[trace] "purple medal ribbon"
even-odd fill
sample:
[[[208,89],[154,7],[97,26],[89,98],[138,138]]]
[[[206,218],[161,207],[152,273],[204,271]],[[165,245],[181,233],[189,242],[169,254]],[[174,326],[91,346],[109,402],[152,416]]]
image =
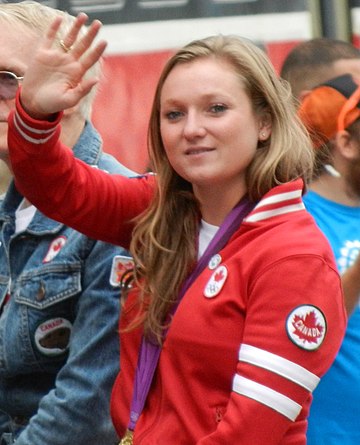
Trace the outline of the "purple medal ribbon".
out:
[[[150,341],[143,337],[140,348],[135,378],[133,396],[131,404],[130,418],[127,430],[134,431],[136,423],[142,411],[150,388],[161,351],[161,346]],[[226,244],[230,238],[240,225],[245,216],[255,207],[255,203],[251,203],[245,195],[227,216],[202,256],[199,260],[194,270],[185,281],[179,293],[177,307],[186,291],[202,271],[206,267],[213,255],[220,251]]]

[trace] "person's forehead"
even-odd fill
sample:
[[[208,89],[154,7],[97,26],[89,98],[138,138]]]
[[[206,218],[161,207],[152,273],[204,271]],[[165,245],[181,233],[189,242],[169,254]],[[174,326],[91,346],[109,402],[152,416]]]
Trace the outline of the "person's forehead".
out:
[[[347,59],[341,59],[335,62],[334,62],[333,66],[334,72],[332,77],[335,77],[340,76],[346,74],[350,74],[356,79],[360,82],[360,56],[359,58]]]

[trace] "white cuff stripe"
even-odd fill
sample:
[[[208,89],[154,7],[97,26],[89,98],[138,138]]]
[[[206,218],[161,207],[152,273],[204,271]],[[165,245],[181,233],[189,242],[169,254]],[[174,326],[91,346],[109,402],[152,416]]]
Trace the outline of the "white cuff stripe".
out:
[[[273,372],[295,383],[312,392],[316,387],[321,379],[303,367],[282,357],[256,347],[245,344],[242,344],[239,353],[239,361],[246,362]]]
[[[305,209],[305,207],[303,203],[298,203],[300,204],[296,204],[275,209],[261,212],[253,213],[255,214],[250,214],[250,216],[245,218],[244,221],[251,222],[255,222],[266,219],[272,217],[287,213],[298,211]]]
[[[30,126],[25,123],[18,112],[16,112],[15,115],[15,119],[18,120],[18,124],[22,126],[27,130],[32,132],[35,134],[47,134],[55,131],[57,126],[57,124],[53,127],[49,129],[37,129]]]
[[[259,402],[273,409],[293,421],[297,418],[302,408],[300,405],[289,398],[265,386],[238,375],[235,375],[233,382],[233,391],[241,395],[243,395]]]
[[[50,130],[42,131],[37,131],[38,134],[43,133],[48,134],[50,131],[51,133],[48,137],[40,139],[38,138],[33,138],[28,135],[24,132],[19,124],[17,117],[17,115],[15,115],[14,124],[17,130],[20,134],[22,138],[32,143],[40,145],[40,144],[45,143],[53,136],[56,130],[56,127]],[[35,133],[37,132],[33,130],[35,130],[29,127],[31,132],[32,131]],[[24,128],[28,127],[25,125],[23,125]],[[21,124],[23,124],[20,119],[19,119]]]
[[[297,198],[300,198],[302,195],[302,191],[301,189],[293,191],[277,194],[261,200],[257,206],[257,208],[259,208],[263,206],[269,205],[280,202]]]

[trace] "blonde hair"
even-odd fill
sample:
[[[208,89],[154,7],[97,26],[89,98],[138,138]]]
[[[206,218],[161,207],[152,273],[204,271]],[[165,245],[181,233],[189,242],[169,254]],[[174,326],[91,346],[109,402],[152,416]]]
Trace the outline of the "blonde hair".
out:
[[[233,36],[225,36],[219,35],[192,42],[173,55],[164,68],[158,83],[152,108],[148,133],[150,158],[157,175],[157,193],[148,211],[143,215],[135,229],[131,248],[137,265],[136,280],[141,289],[142,300],[145,307],[144,326],[146,335],[153,335],[160,341],[164,329],[169,321],[169,312],[176,301],[180,287],[196,262],[196,243],[199,219],[199,206],[193,193],[191,184],[179,176],[170,164],[165,153],[160,131],[160,96],[165,81],[175,65],[189,63],[200,58],[213,58],[226,61],[231,64],[238,75],[253,105],[254,110],[260,117],[264,112],[270,116],[272,123],[271,137],[265,142],[260,143],[247,172],[247,182],[249,198],[253,201],[257,201],[274,186],[302,177],[306,181],[311,177],[313,162],[313,151],[309,137],[295,110],[289,89],[277,76],[265,53],[248,40]]]
[[[56,17],[62,16],[62,24],[58,34],[58,41],[62,39],[69,30],[76,18],[66,12],[46,6],[35,1],[26,0],[18,3],[8,3],[4,4],[0,3],[0,19],[5,20],[11,23],[23,25],[33,31],[37,35],[42,38],[50,25]],[[81,115],[86,119],[90,119],[92,102],[96,91],[95,87],[81,102],[80,107]],[[100,64],[96,64],[94,67],[90,68],[86,75],[91,77],[100,75]]]

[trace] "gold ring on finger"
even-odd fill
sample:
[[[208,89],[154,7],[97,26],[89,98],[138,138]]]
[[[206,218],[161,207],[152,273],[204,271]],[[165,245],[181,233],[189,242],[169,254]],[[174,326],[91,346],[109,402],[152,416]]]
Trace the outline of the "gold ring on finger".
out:
[[[61,47],[67,54],[70,50],[71,52],[72,46],[68,47],[65,43],[64,40],[61,39],[59,42],[60,47]]]

